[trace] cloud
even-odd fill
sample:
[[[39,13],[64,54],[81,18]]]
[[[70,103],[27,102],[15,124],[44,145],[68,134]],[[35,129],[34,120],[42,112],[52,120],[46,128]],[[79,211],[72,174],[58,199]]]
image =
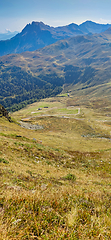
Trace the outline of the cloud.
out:
[[[104,24],[111,23],[111,19],[109,20],[110,19],[106,19],[100,18],[99,21],[100,24]]]
[[[10,33],[12,31],[9,29],[5,29],[5,30],[6,33]]]

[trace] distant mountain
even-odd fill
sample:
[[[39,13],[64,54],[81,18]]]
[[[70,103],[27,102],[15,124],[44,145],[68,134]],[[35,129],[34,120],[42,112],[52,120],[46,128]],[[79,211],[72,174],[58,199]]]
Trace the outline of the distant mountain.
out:
[[[33,22],[30,24],[26,25],[26,26],[22,31],[12,38],[8,40],[4,41],[0,41],[0,56],[13,53],[21,53],[27,51],[33,51],[44,47],[54,43],[58,41],[59,40],[61,40],[80,35],[83,35],[96,33],[100,33],[108,29],[111,25],[109,24],[103,25],[105,24],[98,24],[90,21],[86,21],[86,22],[80,25],[75,24],[73,23],[66,26],[61,27],[57,27],[55,28],[48,25],[46,25],[42,22]]]
[[[80,30],[85,33],[87,34],[92,33],[92,34],[97,33],[98,34],[105,31],[106,30],[111,27],[111,24],[99,24],[91,21],[87,21],[79,25]]]
[[[17,34],[16,36],[9,40],[0,42],[0,56],[13,53],[20,53],[26,51],[33,51],[37,49],[41,48],[56,42],[56,41],[78,35],[79,34],[83,34],[83,32],[79,30],[79,28],[76,24],[72,24],[68,26],[55,28],[44,24],[45,23],[39,22],[32,22],[32,24],[29,24],[23,29],[21,33]]]
[[[23,107],[28,103],[31,103],[45,97],[54,96],[62,91],[63,87],[67,89],[87,89],[97,87],[98,91],[98,96],[102,94],[102,96],[105,95],[104,89],[107,89],[107,96],[111,97],[111,57],[111,34],[109,28],[108,34],[104,32],[99,34],[80,36],[78,36],[59,41],[53,44],[37,50],[32,52],[25,52],[21,54],[15,54],[7,55],[0,57],[0,90],[1,88],[0,103],[6,108],[12,110],[16,110]]]
[[[0,40],[5,40],[9,39],[13,37],[17,34],[19,33],[16,31],[12,32],[8,31],[5,33],[0,33]]]

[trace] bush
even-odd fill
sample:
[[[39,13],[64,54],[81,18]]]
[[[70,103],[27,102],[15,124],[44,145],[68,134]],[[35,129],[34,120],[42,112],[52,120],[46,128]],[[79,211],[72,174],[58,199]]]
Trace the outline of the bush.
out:
[[[70,174],[67,174],[64,178],[64,179],[74,181],[76,181],[76,178],[74,174],[68,173]]]

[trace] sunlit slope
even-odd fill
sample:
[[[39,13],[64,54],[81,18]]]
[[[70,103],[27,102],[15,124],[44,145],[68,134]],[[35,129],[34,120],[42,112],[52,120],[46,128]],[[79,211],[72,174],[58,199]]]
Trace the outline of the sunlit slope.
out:
[[[5,54],[19,53],[27,51],[33,51],[54,43],[58,41],[59,40],[61,40],[80,35],[92,34],[96,33],[100,33],[106,30],[110,27],[111,27],[111,24],[98,24],[94,22],[88,21],[85,22],[79,25],[72,23],[68,25],[59,27],[52,27],[43,23],[44,22],[35,22],[33,21],[30,25],[30,23],[26,25],[22,31],[14,36],[14,37],[10,35],[10,39],[3,41],[3,34],[0,34],[0,45],[0,56],[7,55]]]
[[[104,95],[110,95],[111,71],[110,72],[111,59],[111,45],[110,32],[111,31],[107,32],[100,35],[83,36],[79,36],[74,38],[63,40],[34,52],[26,52],[22,54],[18,55],[7,55],[0,58],[1,60],[0,79],[1,77],[0,86],[1,90],[2,88],[1,97],[1,103],[6,107],[11,107],[12,105],[22,103],[22,106],[35,101],[41,98],[52,96],[59,94],[65,87],[65,90],[80,89],[85,89],[91,87],[100,86],[96,88],[96,96],[100,95],[104,88]],[[90,89],[89,91],[89,97],[90,95]]]
[[[59,97],[55,98],[45,99],[38,103],[34,103],[26,108],[12,114],[13,122],[9,122],[6,118],[0,117],[0,240],[21,239],[51,239],[80,239],[87,240],[92,238],[97,239],[102,238],[108,240],[110,239],[111,207],[110,203],[111,193],[111,127],[111,105],[109,101],[103,98],[96,100],[80,103],[78,98]],[[39,126],[43,126],[43,128],[34,130],[28,128],[24,128],[18,124],[21,119],[23,123]]]

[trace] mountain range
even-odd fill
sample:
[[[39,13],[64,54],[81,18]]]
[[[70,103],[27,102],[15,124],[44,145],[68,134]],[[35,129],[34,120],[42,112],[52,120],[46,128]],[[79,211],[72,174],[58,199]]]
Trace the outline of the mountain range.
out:
[[[23,30],[10,39],[4,41],[0,41],[0,56],[13,53],[21,53],[27,51],[33,51],[46,46],[54,43],[58,41],[59,40],[61,40],[80,35],[92,34],[96,33],[100,33],[106,30],[110,27],[111,27],[111,24],[98,24],[94,22],[90,21],[87,21],[79,25],[73,23],[65,26],[59,27],[51,27],[47,25],[42,22],[32,22],[31,24],[27,24]]]
[[[0,40],[6,40],[11,38],[18,34],[18,31],[16,31],[12,32],[8,30],[7,29],[5,33],[0,33]]]
[[[107,29],[107,30],[100,34],[82,35],[65,39],[64,40],[60,40],[55,43],[35,51],[30,52],[30,51],[19,54],[13,54],[7,55],[0,57],[0,89],[2,89],[0,100],[1,104],[8,109],[17,110],[19,104],[20,108],[24,106],[28,103],[31,103],[45,97],[54,96],[59,93],[63,90],[63,86],[67,89],[85,89],[99,86],[99,93],[101,96],[100,85],[102,88],[102,93],[104,96],[104,89],[107,88],[107,93],[110,97],[111,85],[111,28]]]

